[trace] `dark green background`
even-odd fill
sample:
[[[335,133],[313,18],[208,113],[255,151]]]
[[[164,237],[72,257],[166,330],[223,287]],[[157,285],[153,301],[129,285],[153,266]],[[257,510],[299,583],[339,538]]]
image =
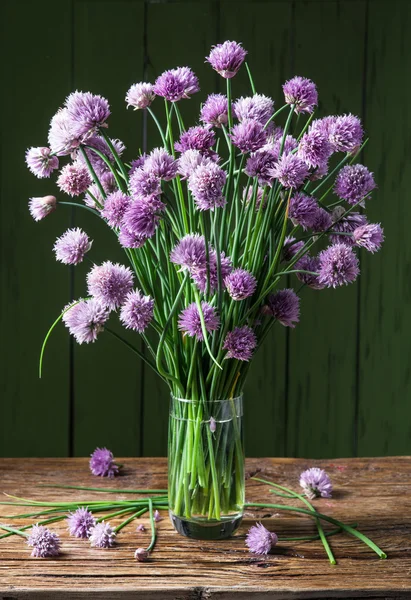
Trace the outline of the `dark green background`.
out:
[[[75,214],[65,207],[36,225],[27,212],[28,197],[57,193],[54,182],[34,179],[24,167],[24,150],[31,145],[45,145],[49,120],[71,89],[87,90],[107,96],[111,104],[110,135],[124,139],[132,159],[148,138],[148,148],[158,143],[151,125],[145,126],[142,114],[125,110],[124,96],[130,84],[146,79],[150,81],[167,68],[189,64],[199,76],[202,90],[193,100],[181,102],[187,122],[196,118],[199,102],[224,83],[203,61],[212,44],[228,39],[242,41],[249,54],[248,59],[258,91],[272,95],[282,105],[281,83],[296,73],[312,78],[318,85],[321,114],[350,111],[363,117],[370,140],[362,159],[375,173],[378,189],[366,206],[370,219],[383,222],[387,239],[382,252],[375,256],[361,254],[362,278],[354,285],[334,291],[302,291],[302,321],[293,332],[278,326],[255,363],[246,390],[246,447],[248,455],[326,457],[362,455],[409,454],[411,446],[410,368],[411,332],[410,302],[411,298],[411,167],[411,85],[410,2],[398,0],[227,1],[57,0],[3,1],[2,22],[1,281],[1,368],[0,456],[87,455],[98,445],[107,445],[117,455],[165,455],[168,406],[167,390],[128,351],[105,333],[92,346],[73,346],[63,325],[55,331],[47,350],[44,380],[37,380],[38,355],[44,333],[69,299],[85,293],[86,264],[71,269],[56,263],[51,251],[55,238],[71,225],[81,225],[94,239],[93,260],[124,257],[107,230],[84,211]],[[244,68],[233,82],[235,96],[250,93]]]

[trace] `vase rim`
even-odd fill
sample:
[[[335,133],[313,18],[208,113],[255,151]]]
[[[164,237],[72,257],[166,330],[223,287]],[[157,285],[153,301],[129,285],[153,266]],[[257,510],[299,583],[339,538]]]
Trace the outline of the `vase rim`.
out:
[[[214,399],[216,400],[207,399],[206,398],[205,403],[210,404],[216,403],[215,404],[234,401],[238,401],[243,399],[243,393],[240,394],[234,397],[222,399]],[[180,402],[195,404],[204,401],[201,399],[191,399],[183,398],[175,396],[171,393],[170,395],[171,399]]]

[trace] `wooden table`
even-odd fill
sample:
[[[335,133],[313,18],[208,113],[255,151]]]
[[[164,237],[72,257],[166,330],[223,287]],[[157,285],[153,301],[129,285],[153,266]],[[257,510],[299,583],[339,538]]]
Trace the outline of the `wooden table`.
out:
[[[67,599],[116,600],[156,599],[167,600],[239,600],[337,598],[411,598],[411,458],[394,458],[315,461],[296,459],[247,459],[247,473],[261,472],[264,477],[297,489],[299,473],[309,466],[323,466],[332,478],[335,490],[332,499],[315,500],[318,510],[348,523],[357,522],[360,529],[387,552],[389,559],[383,560],[354,538],[342,534],[329,538],[338,563],[330,566],[320,542],[281,543],[273,554],[263,557],[251,555],[245,547],[244,539],[247,529],[259,519],[281,537],[310,535],[316,531],[311,518],[278,511],[248,512],[238,533],[234,538],[216,543],[195,541],[181,537],[173,531],[167,516],[159,523],[157,544],[149,562],[139,564],[133,557],[134,550],[149,543],[149,527],[142,533],[137,533],[135,522],[130,524],[118,535],[116,548],[103,550],[91,548],[87,541],[69,538],[64,521],[52,527],[62,538],[62,555],[54,559],[34,559],[22,538],[14,536],[0,540],[0,600],[30,599],[53,600]],[[113,481],[94,477],[89,472],[87,459],[0,459],[1,491],[33,499],[113,499],[114,495],[37,487],[39,483],[60,483],[107,488],[164,488],[167,481],[166,459],[137,459],[125,458],[123,475]],[[246,491],[248,502],[275,502],[266,485],[248,480]],[[15,507],[0,506],[0,521],[7,522],[5,516],[19,512]],[[117,499],[130,499],[129,495],[119,494]]]

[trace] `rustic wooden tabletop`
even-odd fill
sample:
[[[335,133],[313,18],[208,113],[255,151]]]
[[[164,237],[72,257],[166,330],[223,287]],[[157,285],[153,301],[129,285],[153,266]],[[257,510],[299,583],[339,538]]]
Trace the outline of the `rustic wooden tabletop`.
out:
[[[16,536],[0,539],[0,600],[120,599],[243,600],[337,598],[411,598],[411,459],[405,457],[316,461],[297,459],[247,459],[247,471],[296,489],[300,472],[309,466],[322,466],[327,470],[334,484],[333,498],[314,500],[317,510],[348,523],[357,522],[360,530],[374,540],[388,555],[388,560],[381,560],[368,548],[352,537],[342,534],[329,538],[338,564],[330,565],[320,542],[280,543],[273,553],[263,557],[249,554],[244,542],[247,529],[259,519],[281,537],[296,537],[317,533],[311,518],[278,511],[247,512],[239,532],[231,539],[217,543],[185,539],[174,532],[166,515],[158,524],[158,540],[149,562],[139,563],[133,558],[134,550],[149,543],[150,531],[147,519],[141,519],[147,526],[145,532],[136,533],[136,522],[131,523],[119,533],[116,546],[111,549],[92,549],[87,541],[69,537],[64,520],[52,527],[62,537],[62,555],[51,559],[34,559],[22,538]],[[125,489],[167,487],[167,460],[160,458],[124,459],[120,461],[124,466],[122,475],[114,480],[98,479],[89,473],[87,459],[0,459],[0,491],[36,500],[97,499],[92,492],[40,488],[39,484],[63,484]],[[248,479],[245,493],[249,502],[277,502],[266,485]],[[19,512],[16,508],[2,505],[0,509],[0,521],[5,522],[7,516]],[[98,498],[113,499],[113,495],[98,494]],[[119,494],[118,499],[130,499],[129,495]],[[21,519],[12,523],[26,523]]]

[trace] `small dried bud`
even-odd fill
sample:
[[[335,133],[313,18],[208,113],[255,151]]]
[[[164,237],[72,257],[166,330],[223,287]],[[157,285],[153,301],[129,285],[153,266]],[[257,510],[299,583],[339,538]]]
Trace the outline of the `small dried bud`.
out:
[[[143,548],[138,548],[135,552],[135,559],[136,559],[140,562],[146,562],[148,559],[149,554],[147,550]]]
[[[333,209],[332,214],[332,219],[333,223],[334,223],[340,219],[344,214],[345,212],[345,208],[342,206],[337,206]]]
[[[213,434],[216,430],[216,426],[217,427],[215,419],[212,417],[211,416],[209,423],[210,430]]]
[[[137,528],[137,532],[144,532],[145,530],[145,528],[143,524],[141,523],[140,523]]]

